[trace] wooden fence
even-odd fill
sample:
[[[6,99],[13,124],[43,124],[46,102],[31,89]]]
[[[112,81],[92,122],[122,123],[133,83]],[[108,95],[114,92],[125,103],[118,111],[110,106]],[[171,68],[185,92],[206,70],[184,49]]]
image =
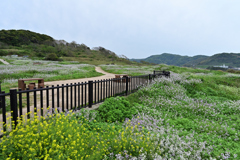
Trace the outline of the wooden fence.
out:
[[[6,131],[7,129],[5,124],[14,122],[16,127],[18,118],[27,113],[37,113],[37,115],[42,116],[47,112],[47,108],[50,107],[54,110],[55,109],[62,111],[77,110],[88,107],[91,108],[95,104],[102,102],[109,97],[127,95],[137,90],[141,86],[145,85],[151,82],[155,77],[159,76],[163,76],[170,77],[170,72],[160,71],[154,71],[154,74],[145,75],[137,76],[132,76],[121,78],[106,79],[95,81],[90,81],[83,83],[65,84],[54,86],[47,86],[46,88],[42,88],[30,90],[27,88],[26,90],[16,89],[11,89],[9,93],[6,93],[0,89],[0,110],[1,108],[0,122],[2,125],[0,130]],[[30,118],[31,114],[27,114],[26,118]],[[7,116],[11,116],[8,123],[7,120]]]

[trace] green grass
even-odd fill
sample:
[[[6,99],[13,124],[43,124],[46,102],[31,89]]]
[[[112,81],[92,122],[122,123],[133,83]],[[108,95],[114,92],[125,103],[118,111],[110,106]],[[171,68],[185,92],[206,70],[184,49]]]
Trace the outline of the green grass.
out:
[[[78,61],[78,62],[83,64],[100,65],[112,64],[121,65],[142,65],[136,62],[129,61],[124,59],[119,59],[121,58],[114,60],[112,60],[108,58],[97,55],[93,56],[86,55],[82,55],[78,57],[63,57],[61,58],[65,61]]]
[[[203,69],[207,69],[205,68],[209,67],[209,65],[199,65],[195,66],[195,67]]]
[[[130,76],[136,76],[140,75],[153,74],[153,71],[157,69],[159,65],[142,65],[138,66],[130,65],[101,65],[100,67],[105,71],[110,73],[119,74],[128,74]]]
[[[206,69],[197,69],[186,67],[171,66],[169,65],[160,64],[159,67],[156,68],[156,70],[160,70],[171,71],[175,73],[201,73],[208,74],[210,73],[218,75],[223,75],[228,73],[221,71],[210,70]]]

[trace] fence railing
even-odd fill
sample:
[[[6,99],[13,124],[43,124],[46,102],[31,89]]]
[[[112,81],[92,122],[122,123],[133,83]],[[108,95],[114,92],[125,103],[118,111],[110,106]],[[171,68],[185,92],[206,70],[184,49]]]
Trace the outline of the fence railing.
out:
[[[104,101],[107,97],[126,95],[137,90],[141,86],[151,82],[156,76],[163,76],[170,77],[170,72],[160,71],[154,71],[154,74],[145,75],[137,76],[133,76],[121,78],[116,78],[91,81],[86,82],[70,84],[65,84],[54,86],[54,85],[43,88],[36,89],[30,90],[28,88],[25,90],[10,89],[10,93],[6,93],[0,90],[0,109],[1,113],[0,118],[0,124],[1,122],[0,130],[6,131],[6,124],[14,122],[15,127],[17,124],[17,120],[21,117],[27,113],[37,114],[39,116],[44,116],[44,113],[46,113],[49,106],[54,110],[55,109],[63,111],[74,110],[79,110],[87,107],[91,108],[93,104],[96,104]],[[28,119],[31,117],[31,114],[26,114]],[[10,117],[8,122],[6,117]]]

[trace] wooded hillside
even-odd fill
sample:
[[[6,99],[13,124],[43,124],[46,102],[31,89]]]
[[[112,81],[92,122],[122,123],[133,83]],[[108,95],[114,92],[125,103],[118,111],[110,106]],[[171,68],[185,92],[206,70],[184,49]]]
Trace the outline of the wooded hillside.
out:
[[[129,61],[126,57],[122,56],[122,57],[117,55],[113,52],[101,46],[90,49],[87,45],[83,44],[78,44],[74,41],[69,43],[64,40],[56,40],[50,36],[43,34],[41,34],[26,30],[0,30],[0,56],[13,55],[26,56],[33,57],[41,59],[50,60],[59,60],[78,61],[82,63],[95,64],[102,64],[119,63],[136,64],[136,62]]]

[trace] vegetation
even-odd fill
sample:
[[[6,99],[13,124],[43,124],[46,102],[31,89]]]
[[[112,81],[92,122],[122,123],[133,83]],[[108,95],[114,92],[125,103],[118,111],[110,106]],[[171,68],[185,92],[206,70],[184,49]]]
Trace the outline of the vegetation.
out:
[[[216,54],[200,62],[199,65],[209,65],[207,66],[221,65],[225,64],[227,66],[236,67],[240,67],[239,60],[240,62],[240,56],[239,58],[240,53],[219,53],[221,54]]]
[[[79,62],[75,61],[70,62],[70,61],[67,62],[63,61],[59,62],[53,61],[33,60],[26,58],[19,58],[3,57],[5,60],[11,63],[11,65],[0,65],[0,75],[1,87],[2,91],[9,92],[10,88],[14,88],[18,87],[18,79],[27,78],[44,78],[44,82],[45,81],[66,80],[71,79],[85,78],[92,77],[101,76],[102,74],[95,71],[95,66],[86,64],[79,64]]]
[[[225,64],[226,66],[233,67],[240,67],[240,53],[222,53],[216,54],[212,56],[207,56],[199,55],[191,57],[187,56],[183,56],[172,54],[166,53],[164,53],[160,55],[153,55],[144,59],[130,59],[133,61],[139,62],[144,61],[148,63],[163,64],[179,66],[191,67],[196,68],[205,68],[213,66],[217,66]]]
[[[118,97],[116,98],[110,98],[108,99],[99,107],[98,112],[97,120],[100,121],[107,122],[111,121],[112,122],[120,121],[121,122],[125,120],[127,118],[131,119],[133,114],[134,116],[137,112],[137,110],[133,107],[135,106],[130,106],[130,104],[129,102],[125,100],[126,99],[122,97]]]
[[[38,60],[52,60],[57,61],[61,60],[70,61],[77,61],[81,63],[97,65],[102,64],[136,64],[138,63],[130,61],[124,56],[118,56],[113,52],[102,47],[95,47],[91,49],[84,44],[77,44],[74,40],[70,43],[63,40],[55,40],[51,37],[46,35],[33,32],[25,30],[0,30],[0,56],[14,55],[23,56],[27,56],[32,59],[34,59],[37,57]]]
[[[183,158],[193,159],[197,159],[197,157],[204,159],[209,159],[213,158],[220,159],[235,159],[240,156],[239,147],[239,140],[240,134],[239,129],[239,116],[240,112],[239,107],[239,93],[237,96],[235,91],[239,92],[239,88],[214,83],[221,77],[218,75],[178,74],[171,74],[171,79],[161,78],[151,85],[130,96],[129,99],[133,102],[137,102],[141,104],[143,109],[149,112],[149,116],[154,118],[155,121],[160,120],[160,125],[148,127],[157,130],[157,126],[171,130],[168,134],[168,138],[162,138],[161,141],[164,141],[166,149],[163,153],[168,154],[168,158],[176,159],[182,154]],[[180,140],[187,141],[188,148],[178,156],[175,155],[179,153],[178,147],[185,143]],[[200,143],[199,146],[203,145],[205,150],[198,152],[194,143]],[[195,157],[198,153],[200,153],[200,156]],[[184,154],[189,154],[185,158]],[[202,82],[201,78],[204,78]]]
[[[123,127],[118,123],[107,123],[97,122],[94,118],[94,113],[82,109],[80,113],[58,114],[54,116],[50,116],[42,121],[35,117],[35,119],[31,121],[22,121],[13,132],[10,133],[8,138],[4,137],[0,144],[2,158],[7,159],[7,158],[14,159],[46,159],[50,158],[55,159],[113,159],[123,156],[129,159],[133,157],[145,157],[147,152],[159,152],[160,147],[154,148],[159,145],[152,144],[152,139],[148,138],[149,134],[150,133],[140,132],[134,127],[130,126],[130,121],[125,122],[127,126]],[[93,117],[89,118],[89,114]]]
[[[47,55],[45,59],[48,60],[56,61],[60,59],[59,58],[55,53],[51,53],[47,54]]]
[[[139,66],[123,65],[100,65],[103,70],[110,73],[119,74],[126,74],[130,76],[144,75],[149,74],[153,74],[153,71],[158,69],[156,68],[159,68],[159,65],[143,65]]]
[[[54,40],[53,38],[47,35],[42,34],[38,34],[27,30],[1,30],[0,33],[0,42],[2,42],[1,46],[3,46],[5,42],[5,44],[15,46],[28,45],[32,43],[36,43],[41,44],[48,42],[53,42]]]
[[[172,54],[166,53],[164,53],[160,55],[153,55],[144,59],[132,59],[130,60],[139,62],[144,61],[149,63],[162,64],[173,65],[177,66],[181,66],[185,64],[192,63],[192,64],[196,64],[197,61],[204,59],[205,59],[209,56],[205,56],[201,55],[191,57],[187,56],[183,56]]]
[[[219,71],[212,71],[200,69],[184,68],[173,66],[159,65],[157,70],[171,70],[171,78],[162,78],[156,79],[150,84],[141,88],[136,92],[126,97],[119,97],[107,99],[97,110],[90,111],[83,109],[76,113],[58,113],[52,116],[50,115],[42,121],[35,119],[35,120],[22,122],[17,129],[3,137],[0,146],[3,158],[17,159],[43,159],[45,158],[60,159],[151,159],[237,159],[240,155],[239,149],[240,131],[239,108],[240,102],[239,89],[236,80],[240,75]]]

